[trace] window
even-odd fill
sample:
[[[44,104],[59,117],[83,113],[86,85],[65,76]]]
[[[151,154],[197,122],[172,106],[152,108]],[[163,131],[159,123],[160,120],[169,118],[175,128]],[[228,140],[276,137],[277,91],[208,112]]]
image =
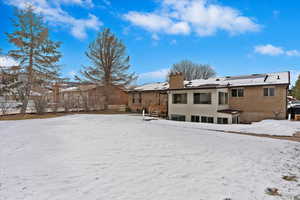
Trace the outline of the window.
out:
[[[191,122],[199,122],[199,116],[196,116],[192,115],[191,118]]]
[[[263,92],[264,94],[264,96],[275,96],[275,88],[264,88]]]
[[[187,94],[185,93],[183,94],[173,94],[173,104],[187,104]]]
[[[228,118],[217,118],[217,123],[220,124],[228,124]]]
[[[211,104],[211,93],[194,93],[194,104]]]
[[[142,103],[142,94],[140,93],[135,93],[137,94],[133,94],[132,102],[133,104]]]
[[[232,124],[239,124],[239,116],[233,116],[232,119]]]
[[[228,93],[224,92],[219,92],[219,105],[224,105],[228,104]]]
[[[202,116],[201,118],[201,122],[204,123],[214,123],[214,121],[213,117]]]
[[[240,88],[238,89],[232,89],[231,92],[231,96],[234,97],[243,97],[244,95],[244,89]]]
[[[185,121],[185,115],[179,115],[173,114],[175,115],[171,115],[171,120],[178,121]]]

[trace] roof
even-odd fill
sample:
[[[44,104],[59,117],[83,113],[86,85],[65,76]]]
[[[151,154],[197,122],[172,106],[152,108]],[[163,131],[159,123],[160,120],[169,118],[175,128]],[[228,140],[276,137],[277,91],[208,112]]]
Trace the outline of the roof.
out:
[[[61,92],[70,92],[81,91],[85,91],[93,89],[97,87],[96,85],[81,85],[77,86],[69,87],[61,89]]]
[[[213,88],[236,87],[248,86],[269,85],[289,85],[290,81],[289,72],[278,72],[276,73],[254,74],[250,75],[234,76],[219,77],[206,79],[198,79],[190,81],[184,81],[185,87],[182,89],[205,88]],[[147,84],[134,88],[133,91],[143,91],[164,90],[168,90],[170,85],[166,82],[162,83],[157,83]]]
[[[224,110],[219,110],[216,112],[228,114],[232,114],[232,115],[241,113],[241,111],[240,110],[230,109],[222,109]]]
[[[189,81],[185,81],[185,88],[201,87],[208,85],[212,85],[216,87],[235,87],[246,86],[267,85],[273,85],[288,84],[290,83],[289,72],[280,72],[276,73],[256,74],[249,75],[237,76],[230,76],[215,78],[211,78],[206,80],[202,79],[195,80]]]
[[[159,82],[157,83],[146,84],[138,87],[136,87],[132,90],[134,91],[146,91],[161,90],[165,90],[169,89],[169,83],[167,82]]]

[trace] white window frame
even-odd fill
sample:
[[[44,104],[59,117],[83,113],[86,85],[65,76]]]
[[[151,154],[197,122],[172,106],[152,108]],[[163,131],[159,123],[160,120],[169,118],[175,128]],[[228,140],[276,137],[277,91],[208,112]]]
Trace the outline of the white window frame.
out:
[[[244,88],[232,88],[231,91],[231,97],[244,97],[245,96],[245,92]],[[234,96],[232,94],[232,90],[236,90],[236,94],[238,95]],[[242,90],[243,92],[243,96],[239,96],[239,90]]]
[[[266,97],[272,97],[276,96],[276,91],[275,87],[263,87],[263,96]],[[274,91],[274,95],[270,95],[270,89],[273,89]],[[268,92],[267,91],[267,95],[265,95],[265,90],[266,88]]]

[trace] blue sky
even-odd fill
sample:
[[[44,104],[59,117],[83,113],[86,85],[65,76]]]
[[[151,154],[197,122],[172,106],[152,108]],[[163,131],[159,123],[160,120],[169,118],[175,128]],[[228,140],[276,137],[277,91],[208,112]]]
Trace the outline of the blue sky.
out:
[[[44,0],[1,0],[0,5],[0,15],[1,19],[0,26],[0,47],[6,52],[13,48],[8,42],[4,33],[13,31],[10,20],[13,16],[14,8],[22,8],[29,2],[33,4],[39,12],[44,15],[50,29],[52,40],[62,41],[61,49],[63,56],[60,62],[64,76],[70,77],[79,71],[84,64],[88,66],[89,62],[84,53],[88,45],[104,27],[110,28],[127,46],[127,52],[131,59],[131,70],[140,75],[138,84],[157,81],[164,81],[168,69],[173,64],[183,59],[187,59],[197,63],[210,64],[216,71],[219,76],[270,72],[285,71],[291,71],[294,79],[300,72],[300,0],[294,0],[241,0],[237,1],[227,0],[85,0],[54,0],[50,1]]]

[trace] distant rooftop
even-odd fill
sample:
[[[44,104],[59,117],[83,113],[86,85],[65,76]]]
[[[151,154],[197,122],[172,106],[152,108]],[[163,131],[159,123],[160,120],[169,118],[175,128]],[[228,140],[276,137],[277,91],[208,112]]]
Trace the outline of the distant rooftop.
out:
[[[227,87],[252,86],[259,85],[275,85],[288,84],[290,83],[289,76],[289,72],[278,72],[276,73],[254,74],[248,75],[234,76],[218,77],[206,79],[198,79],[190,81],[184,81],[185,88],[203,88],[214,87],[218,88]],[[155,83],[147,84],[134,88],[134,91],[143,91],[162,90],[166,90],[170,88],[168,82],[163,82],[161,83]]]

